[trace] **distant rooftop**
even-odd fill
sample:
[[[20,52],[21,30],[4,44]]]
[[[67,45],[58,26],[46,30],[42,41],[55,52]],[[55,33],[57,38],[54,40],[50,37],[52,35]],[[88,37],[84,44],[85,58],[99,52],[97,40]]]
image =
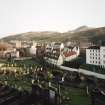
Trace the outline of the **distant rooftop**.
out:
[[[89,47],[87,48],[89,49],[100,49],[100,46],[91,46]]]
[[[70,52],[65,52],[63,53],[65,57],[68,57],[78,54],[74,51],[68,51]]]

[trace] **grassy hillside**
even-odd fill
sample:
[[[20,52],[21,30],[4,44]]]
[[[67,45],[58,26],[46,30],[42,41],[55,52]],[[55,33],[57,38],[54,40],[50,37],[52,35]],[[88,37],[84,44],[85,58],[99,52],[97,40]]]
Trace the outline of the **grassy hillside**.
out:
[[[60,33],[58,32],[47,32],[49,31],[43,32],[32,32],[24,33],[16,35],[9,36],[1,39],[4,41],[17,40],[28,40],[26,41],[30,40],[43,41],[61,41],[65,42],[66,41],[71,40],[86,41],[84,40],[92,41],[96,42],[96,41],[105,39],[105,27],[100,27],[102,28],[96,28],[84,31],[74,32],[75,33],[71,32]]]

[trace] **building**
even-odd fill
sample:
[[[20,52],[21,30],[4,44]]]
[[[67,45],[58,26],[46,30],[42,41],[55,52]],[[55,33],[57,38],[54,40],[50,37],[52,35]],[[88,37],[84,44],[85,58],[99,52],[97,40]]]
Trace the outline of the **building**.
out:
[[[0,51],[6,51],[8,49],[12,49],[14,47],[12,45],[5,42],[0,42]]]
[[[25,41],[21,40],[12,40],[8,43],[12,44],[15,48],[24,48],[31,47],[33,42],[31,41],[27,41],[23,40]]]
[[[29,48],[27,47],[25,48],[16,49],[20,52],[19,53],[20,57],[30,57],[31,56],[30,51],[30,46]]]
[[[19,58],[20,54],[19,56],[19,50],[18,52],[15,48],[13,49],[9,49],[3,52],[3,57],[6,58]]]
[[[36,55],[37,45],[36,41],[35,43],[34,41],[33,44],[30,49],[30,54],[32,55]]]
[[[94,45],[95,44],[91,42],[86,40],[87,41],[81,41],[79,44],[79,45],[81,49],[85,49],[89,47]]]
[[[4,54],[6,51],[10,51],[13,50],[13,46],[10,44],[4,42],[0,42],[0,58],[5,58]]]
[[[75,47],[77,46],[74,47],[64,48],[63,55],[64,61],[72,61],[70,60],[74,59],[79,56],[80,52],[79,47]]]
[[[105,68],[105,46],[92,46],[86,49],[86,64],[88,64],[100,66],[104,68]]]
[[[58,65],[62,65],[64,62],[65,61],[70,61],[74,59],[79,56],[80,51],[79,48],[80,47],[71,47],[67,48],[69,47],[64,47],[64,44],[62,43],[52,43],[46,46],[45,57],[44,57],[47,62]]]
[[[21,42],[22,41],[16,41],[16,48],[21,48],[22,47]]]
[[[62,55],[61,57],[61,52],[64,48],[64,44],[62,43],[57,43],[53,42],[49,44],[47,44],[45,52],[45,57],[44,57],[47,62],[54,64],[61,65],[63,62]]]
[[[34,57],[39,59],[42,58],[43,58],[45,51],[45,43],[33,42],[33,43],[29,50],[31,56],[34,58]]]

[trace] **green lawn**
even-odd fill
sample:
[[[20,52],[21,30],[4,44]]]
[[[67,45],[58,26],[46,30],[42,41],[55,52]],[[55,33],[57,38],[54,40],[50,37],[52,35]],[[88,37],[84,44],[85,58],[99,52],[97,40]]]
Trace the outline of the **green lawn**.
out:
[[[20,86],[22,91],[23,90],[31,91],[31,84],[32,86],[30,78],[26,77],[25,77],[21,75],[21,77],[15,77],[14,74],[10,74],[9,76],[9,74],[5,74],[5,75],[0,74],[0,82],[4,84],[5,82],[6,81],[7,81],[9,86],[12,86],[18,89]],[[29,68],[30,67],[35,68],[37,65],[39,68],[40,65],[35,62],[35,61],[31,59],[29,60],[23,60],[8,62],[10,61],[5,62],[6,65],[3,66],[5,66],[9,65],[10,67],[13,66],[19,68],[17,67],[22,67],[23,69],[24,70],[23,66],[24,67],[25,65],[26,69],[28,67]],[[22,78],[24,79],[21,79]]]
[[[61,93],[63,100],[64,103],[66,99],[67,103],[67,105],[91,105],[91,101],[90,96],[88,96],[86,95],[86,91],[84,89],[69,87],[65,86],[61,86]],[[12,75],[7,78],[7,75],[0,75],[0,81],[3,82],[6,80],[8,81],[8,85],[16,85],[17,88],[21,87],[22,91],[23,90],[31,91],[31,80],[27,77],[23,77],[23,79],[19,78],[15,78],[13,74],[13,77]],[[21,65],[25,64],[26,66],[30,66],[34,65],[34,66],[38,65],[37,63],[32,60],[26,60],[22,61],[15,61],[14,63],[18,64],[16,65]],[[54,86],[55,87],[57,87],[55,83]],[[65,103],[64,105],[66,105]]]
[[[15,78],[15,77],[11,75],[11,76],[4,75],[0,75],[0,82],[3,84],[5,84],[5,81],[7,81],[7,85],[11,87],[13,86],[14,87],[18,89],[21,87],[21,91],[25,90],[31,92],[31,91],[32,87],[31,89],[32,83],[31,85],[31,80],[29,79],[26,80],[25,78],[21,79],[22,78]]]
[[[88,95],[86,94],[86,90],[80,88],[76,88],[67,86],[61,85],[61,96],[63,100],[63,104],[66,105],[91,105],[91,99],[90,95]],[[57,85],[53,84],[52,83],[53,87],[57,87]]]
[[[67,87],[64,89],[63,87],[62,91],[64,95],[64,96],[69,97],[70,101],[70,103],[69,101],[70,105],[91,105],[91,101],[90,96],[87,96],[85,90],[83,89],[75,88]]]

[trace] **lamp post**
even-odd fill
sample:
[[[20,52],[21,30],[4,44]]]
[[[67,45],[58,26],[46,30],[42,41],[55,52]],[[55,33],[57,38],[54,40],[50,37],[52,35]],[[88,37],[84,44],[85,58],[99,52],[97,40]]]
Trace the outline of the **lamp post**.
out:
[[[61,105],[61,85],[64,81],[64,77],[62,77],[60,82],[59,80],[58,83],[58,96],[59,94],[58,101],[58,105]]]

